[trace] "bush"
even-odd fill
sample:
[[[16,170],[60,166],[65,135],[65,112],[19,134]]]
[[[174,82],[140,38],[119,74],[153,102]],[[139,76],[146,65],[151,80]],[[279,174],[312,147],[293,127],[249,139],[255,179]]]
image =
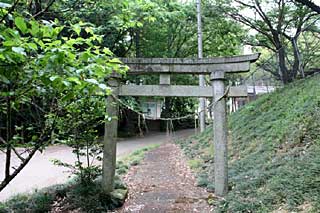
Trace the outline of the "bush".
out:
[[[69,208],[72,209],[79,209],[79,207],[82,211],[89,212],[100,212],[117,208],[123,206],[124,199],[120,199],[111,195],[105,194],[103,190],[99,181],[97,181],[87,185],[79,184],[73,186],[71,190],[67,194],[67,203],[69,203]]]
[[[55,200],[57,191],[61,190],[64,186],[62,185],[56,185],[51,187],[45,188],[41,190],[31,194],[21,194],[14,196],[7,201],[0,205],[0,211],[1,213],[8,212],[33,212],[37,213],[37,212],[41,213],[50,211],[51,210],[51,206]]]

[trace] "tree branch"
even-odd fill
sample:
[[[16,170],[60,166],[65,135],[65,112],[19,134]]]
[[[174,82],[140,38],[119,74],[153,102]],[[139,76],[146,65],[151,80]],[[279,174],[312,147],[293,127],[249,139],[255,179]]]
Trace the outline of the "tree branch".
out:
[[[13,5],[9,10],[2,18],[0,21],[0,23],[4,21],[10,13],[12,13],[19,2],[21,0],[16,0]]]
[[[47,129],[47,131],[44,131],[39,139],[39,141],[29,154],[15,170],[15,171],[8,176],[4,176],[6,177],[1,181],[0,186],[0,192],[11,182],[28,163],[37,151],[39,150],[43,143],[49,140],[49,136],[47,135],[51,135],[48,133],[53,130],[51,129]]]
[[[256,5],[257,7],[256,6],[256,11],[258,12],[261,17],[266,23],[269,27],[271,31],[274,31],[274,29],[271,23],[271,22],[267,16],[262,9],[260,4],[259,1],[260,0],[255,0]]]
[[[56,0],[51,0],[44,9],[38,12],[31,17],[35,18],[39,16],[48,11],[48,9],[52,6],[55,1]]]
[[[276,52],[276,49],[273,48],[265,44],[260,43],[256,43],[247,41],[244,41],[244,44],[252,46],[257,46],[266,48],[274,52]]]
[[[320,7],[312,2],[313,1],[307,0],[295,0],[298,2],[306,6],[312,10],[318,13],[319,15],[320,13]]]
[[[275,45],[275,43],[271,35],[267,33],[269,31],[264,31],[258,27],[257,26],[254,22],[253,24],[252,21],[243,16],[239,14],[229,13],[228,15],[235,20],[238,21],[243,24],[249,27],[266,36],[270,41],[271,42]]]
[[[14,147],[11,147],[14,152],[18,158],[22,161],[25,161],[25,157],[24,159],[17,151]]]

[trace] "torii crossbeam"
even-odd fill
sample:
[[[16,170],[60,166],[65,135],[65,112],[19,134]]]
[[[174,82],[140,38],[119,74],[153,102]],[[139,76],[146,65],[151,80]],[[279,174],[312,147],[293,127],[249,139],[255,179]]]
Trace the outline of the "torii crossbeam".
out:
[[[113,96],[133,96],[188,97],[212,97],[216,103],[213,108],[214,125],[213,126],[215,186],[215,194],[219,196],[225,196],[228,190],[227,138],[226,106],[225,93],[225,73],[235,73],[248,72],[250,69],[250,64],[254,62],[259,58],[259,54],[226,57],[221,57],[201,59],[179,58],[121,58],[120,60],[129,67],[128,75],[151,74],[160,74],[160,80],[159,85],[119,85],[119,81],[115,78],[110,78],[109,83],[113,88],[113,95],[108,97],[107,103],[117,102]],[[113,119],[106,124],[104,142],[103,175],[103,185],[107,192],[112,190],[114,176],[115,172],[116,154],[117,120]],[[170,85],[170,74],[208,74],[212,83],[212,87],[188,86]],[[246,88],[242,87],[231,87],[228,94],[229,97],[242,97],[247,96]],[[110,117],[118,117],[118,106],[115,104],[110,104],[107,110]]]

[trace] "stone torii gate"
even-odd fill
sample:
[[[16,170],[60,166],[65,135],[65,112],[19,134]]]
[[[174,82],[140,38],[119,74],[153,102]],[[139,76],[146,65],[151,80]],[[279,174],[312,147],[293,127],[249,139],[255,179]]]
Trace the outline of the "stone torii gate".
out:
[[[114,103],[108,105],[107,110],[108,115],[114,118],[118,116],[117,96],[145,96],[178,97],[213,97],[214,103],[213,109],[214,123],[213,127],[214,155],[215,189],[215,194],[219,196],[225,196],[228,190],[227,137],[227,132],[225,89],[225,73],[233,73],[248,72],[250,69],[250,63],[254,62],[259,58],[259,54],[228,57],[221,57],[201,59],[177,58],[125,58],[119,59],[129,67],[128,75],[151,74],[160,74],[160,81],[159,85],[120,85],[116,76],[108,80],[109,86],[113,87],[113,95],[108,96],[107,103]],[[117,127],[118,123],[117,119],[113,119],[106,123],[104,141],[102,186],[107,193],[113,191],[113,183],[115,172]],[[212,83],[212,87],[204,86],[194,86],[170,85],[170,74],[203,74],[210,75],[210,79]],[[246,87],[230,87],[228,94],[229,97],[243,97],[247,96],[247,91]]]

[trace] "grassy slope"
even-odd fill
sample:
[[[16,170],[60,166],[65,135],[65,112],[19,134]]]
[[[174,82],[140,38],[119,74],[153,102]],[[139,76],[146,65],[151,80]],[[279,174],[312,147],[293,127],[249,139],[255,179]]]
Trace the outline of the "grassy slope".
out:
[[[249,104],[239,111],[230,116],[229,123],[231,131],[230,138],[229,178],[231,191],[224,201],[218,204],[220,211],[237,212],[269,212],[283,209],[291,211],[320,212],[320,75],[308,79],[298,81],[274,93],[263,96],[256,101]],[[211,175],[212,162],[210,152],[212,145],[211,128],[204,133],[193,137],[186,141],[179,141],[190,160],[189,164],[198,174],[198,184],[213,190]]]

